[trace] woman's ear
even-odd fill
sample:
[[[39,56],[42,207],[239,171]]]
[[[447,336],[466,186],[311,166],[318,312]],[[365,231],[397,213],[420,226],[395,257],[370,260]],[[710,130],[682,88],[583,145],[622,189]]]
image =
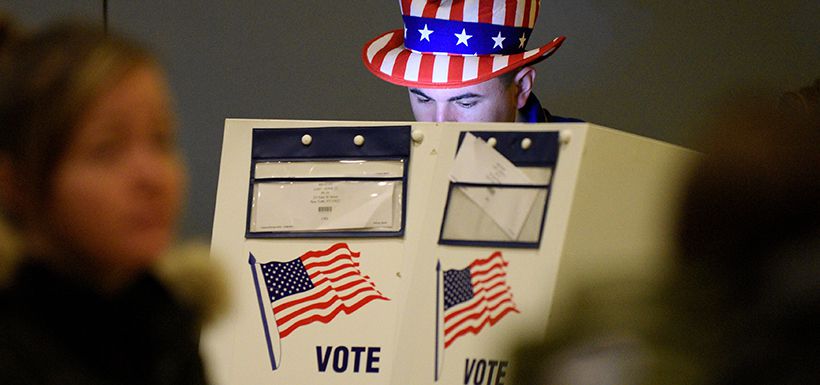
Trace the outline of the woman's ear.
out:
[[[513,81],[517,88],[516,101],[517,109],[520,109],[524,107],[532,91],[536,75],[536,71],[534,67],[526,66],[519,70],[515,76]]]

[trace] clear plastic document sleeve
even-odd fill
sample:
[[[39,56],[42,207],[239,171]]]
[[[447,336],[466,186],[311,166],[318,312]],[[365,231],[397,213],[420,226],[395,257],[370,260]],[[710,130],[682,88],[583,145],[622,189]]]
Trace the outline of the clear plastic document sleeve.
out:
[[[465,132],[460,139],[459,149],[451,171],[451,180],[440,234],[439,243],[457,245],[474,246],[537,248],[540,242],[543,225],[545,221],[553,170],[557,161],[558,137],[556,132]]]
[[[246,236],[250,238],[269,237],[354,236],[399,236],[403,234],[405,216],[404,212],[409,154],[409,130],[405,127],[385,127],[255,130],[247,229]]]

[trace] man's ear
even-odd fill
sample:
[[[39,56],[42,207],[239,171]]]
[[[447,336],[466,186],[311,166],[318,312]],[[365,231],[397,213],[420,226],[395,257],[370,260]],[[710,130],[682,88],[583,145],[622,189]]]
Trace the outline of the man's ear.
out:
[[[515,76],[513,81],[517,88],[516,101],[516,108],[519,109],[523,108],[532,92],[536,76],[536,72],[535,68],[529,66],[525,66],[518,71]]]

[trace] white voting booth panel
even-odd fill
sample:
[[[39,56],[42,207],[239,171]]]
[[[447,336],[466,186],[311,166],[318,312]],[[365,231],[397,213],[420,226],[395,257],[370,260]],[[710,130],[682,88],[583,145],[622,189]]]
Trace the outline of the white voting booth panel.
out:
[[[515,368],[508,349],[522,338],[543,338],[549,317],[557,319],[576,286],[605,274],[650,276],[659,270],[668,251],[673,201],[682,176],[695,155],[688,150],[590,124],[464,124],[254,120],[227,119],[225,127],[211,253],[227,271],[232,307],[228,316],[202,336],[209,374],[217,384],[509,384],[506,374]],[[344,127],[359,128],[366,144],[370,127],[409,126],[401,135],[413,135],[406,178],[403,234],[396,236],[364,236],[360,235],[253,237],[247,232],[250,206],[254,130],[313,129],[318,138],[324,132],[345,131]],[[459,143],[467,143],[465,132],[497,132],[499,137],[527,138],[553,132],[558,160],[548,171],[548,184],[537,188],[547,206],[535,206],[527,219],[537,231],[535,242],[484,242],[496,235],[470,242],[442,242],[445,213],[455,209],[451,179]],[[340,254],[355,262],[355,275],[372,287],[370,300],[330,308],[289,327],[282,306],[263,296],[268,265],[283,266],[293,260],[328,255]],[[457,283],[468,285],[469,299],[460,298],[464,288]],[[532,222],[532,215],[545,214],[543,222]],[[516,194],[525,189],[515,186],[508,189]],[[340,303],[331,299],[322,304]]]

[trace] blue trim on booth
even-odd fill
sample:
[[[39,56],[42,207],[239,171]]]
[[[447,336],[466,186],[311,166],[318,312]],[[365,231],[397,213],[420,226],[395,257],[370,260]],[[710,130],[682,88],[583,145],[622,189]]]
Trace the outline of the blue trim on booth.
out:
[[[517,167],[548,167],[554,165],[557,160],[559,148],[559,140],[558,132],[552,131],[535,132],[531,131],[468,131],[473,135],[485,141],[492,137],[496,139],[496,144],[494,148]],[[521,148],[521,143],[524,138],[528,138],[532,141],[529,149],[525,150]],[[461,132],[459,136],[458,147],[460,147],[467,132]]]

